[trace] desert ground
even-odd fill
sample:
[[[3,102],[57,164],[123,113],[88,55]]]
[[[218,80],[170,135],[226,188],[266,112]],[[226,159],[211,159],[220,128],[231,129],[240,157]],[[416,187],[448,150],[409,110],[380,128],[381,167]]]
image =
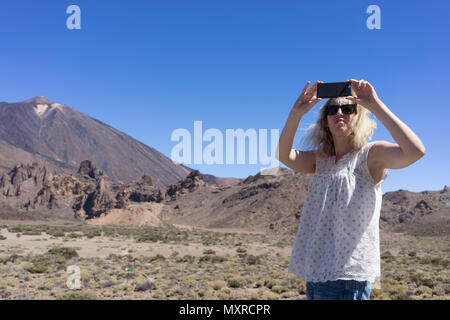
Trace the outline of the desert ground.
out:
[[[119,227],[110,225],[96,226],[77,223],[2,220],[0,226],[0,299],[132,299],[206,299],[211,300],[244,299],[280,300],[285,299],[305,299],[305,281],[287,272],[294,236],[269,234],[231,229],[205,229],[176,225],[169,227]],[[424,237],[392,232],[382,232],[380,236],[382,278],[381,289],[372,289],[371,300],[399,299],[430,300],[450,298],[449,255],[450,237]],[[71,273],[67,272],[69,266],[77,266],[81,272],[79,286],[70,285]]]

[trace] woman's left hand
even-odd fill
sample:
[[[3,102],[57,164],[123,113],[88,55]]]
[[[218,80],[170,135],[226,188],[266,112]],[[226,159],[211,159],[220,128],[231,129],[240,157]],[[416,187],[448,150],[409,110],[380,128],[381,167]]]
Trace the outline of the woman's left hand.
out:
[[[352,88],[356,95],[356,97],[348,96],[345,98],[350,100],[354,103],[357,103],[361,105],[366,108],[374,114],[374,109],[378,105],[379,99],[372,85],[368,81],[362,80],[358,81],[354,79],[350,79],[345,82],[352,82]]]

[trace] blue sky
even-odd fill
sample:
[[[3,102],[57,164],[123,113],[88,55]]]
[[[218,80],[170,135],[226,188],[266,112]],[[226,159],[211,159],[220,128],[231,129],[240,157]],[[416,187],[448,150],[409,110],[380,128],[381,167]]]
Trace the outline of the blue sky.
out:
[[[405,189],[413,191],[438,190],[450,183],[448,164],[450,153],[448,138],[450,89],[448,91],[450,6],[449,1],[331,1],[198,1],[194,0],[174,1],[107,1],[97,0],[47,1],[0,1],[0,39],[2,46],[0,53],[0,101],[17,102],[39,95],[70,106],[115,128],[158,150],[169,157],[176,142],[169,139],[176,128],[185,128],[193,134],[194,121],[201,120],[203,129],[216,128],[225,134],[226,129],[282,129],[292,106],[307,81],[337,82],[352,78],[369,80],[387,107],[414,131],[426,146],[427,155],[408,168],[392,171],[382,186],[383,192]],[[259,171],[262,165],[203,165],[189,165],[203,172],[226,177],[246,177]],[[66,26],[66,7],[76,3],[81,9],[81,30],[68,30]],[[367,6],[377,4],[381,10],[381,30],[369,30],[366,26]],[[371,140],[396,141],[378,119],[378,127]],[[320,102],[301,120],[300,129],[316,121]],[[298,147],[303,133],[299,129],[293,147]]]

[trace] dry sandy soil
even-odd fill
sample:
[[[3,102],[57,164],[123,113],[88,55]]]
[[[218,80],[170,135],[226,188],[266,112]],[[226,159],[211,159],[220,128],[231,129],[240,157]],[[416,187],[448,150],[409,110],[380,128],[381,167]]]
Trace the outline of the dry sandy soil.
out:
[[[235,299],[305,299],[305,281],[287,273],[294,236],[267,235],[260,232],[244,232],[234,229],[219,229],[211,230],[181,226],[169,228],[94,226],[75,224],[41,224],[37,221],[29,222],[0,221],[0,273],[0,298],[5,299]],[[371,299],[448,299],[450,294],[449,259],[450,237],[420,237],[399,233],[381,232],[382,271],[382,289],[372,289]],[[66,283],[70,275],[66,272],[69,265],[77,265],[81,271],[81,284],[79,290],[69,289]]]

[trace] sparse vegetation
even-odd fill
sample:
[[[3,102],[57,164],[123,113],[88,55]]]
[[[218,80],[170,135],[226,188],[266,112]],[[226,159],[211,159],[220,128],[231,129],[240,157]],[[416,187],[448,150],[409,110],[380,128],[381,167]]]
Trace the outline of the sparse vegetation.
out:
[[[56,300],[97,300],[97,299],[96,295],[90,292],[78,292],[74,291],[76,292],[71,292],[63,294],[64,295],[58,296],[57,295]]]
[[[44,273],[54,271],[54,269],[63,269],[66,265],[66,261],[74,257],[78,256],[77,252],[73,248],[68,248],[55,246],[43,254],[38,254],[31,258],[31,263],[29,263],[23,268],[27,271],[31,273]]]
[[[24,237],[18,238],[4,234],[5,241],[31,241],[40,248],[39,252],[32,252],[25,246],[4,245],[0,257],[0,293],[2,299],[14,299],[23,295],[24,290],[19,288],[21,281],[27,282],[27,294],[36,298],[63,299],[230,299],[305,299],[306,281],[286,272],[294,236],[279,236],[212,232],[195,229],[189,232],[168,228],[97,226],[86,226],[6,225],[1,228]],[[448,299],[450,292],[448,238],[404,238],[400,235],[381,236],[381,249],[382,277],[381,289],[372,289],[371,299]],[[66,271],[69,261],[81,269],[81,290],[68,290],[66,283],[69,275]],[[89,242],[93,253],[89,256],[82,254],[76,242]]]

